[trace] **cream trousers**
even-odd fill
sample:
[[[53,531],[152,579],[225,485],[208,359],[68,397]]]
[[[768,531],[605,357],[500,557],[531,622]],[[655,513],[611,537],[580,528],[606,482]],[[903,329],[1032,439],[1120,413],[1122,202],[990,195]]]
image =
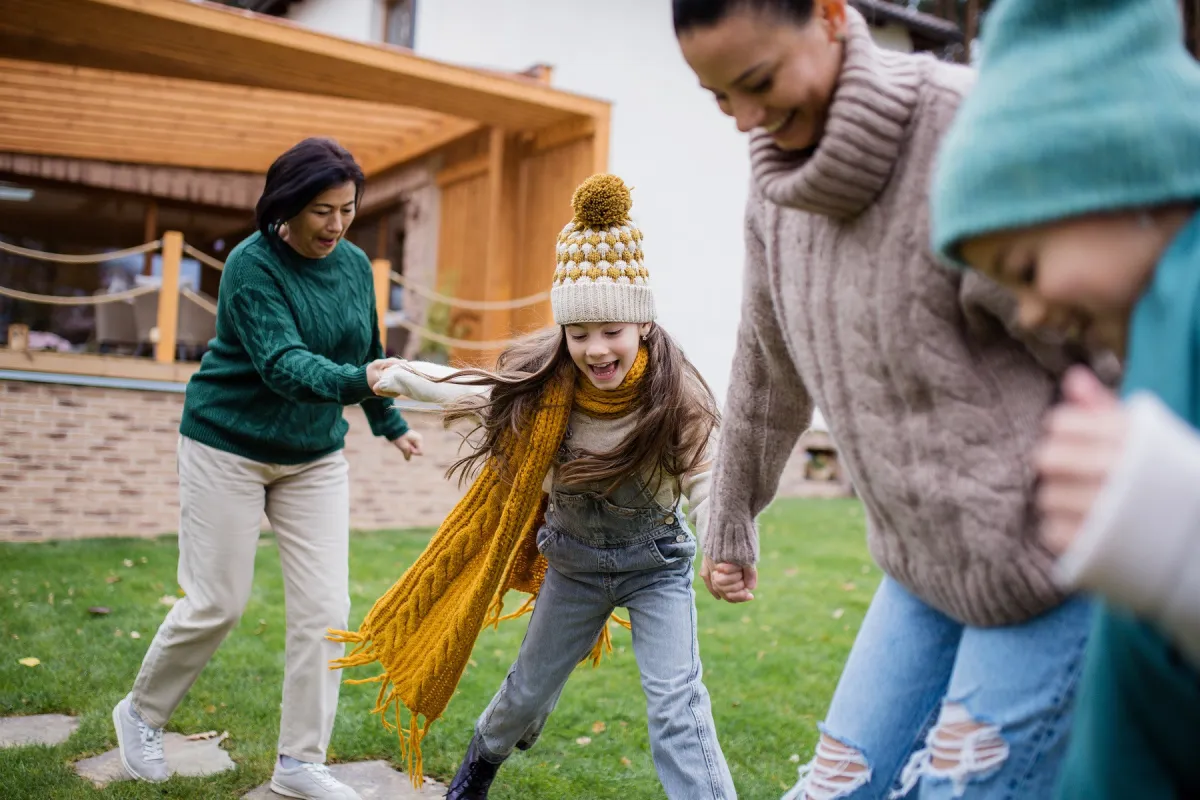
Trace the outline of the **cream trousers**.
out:
[[[170,611],[148,649],[133,688],[132,705],[147,723],[162,728],[229,632],[238,623],[250,595],[261,520],[265,511],[277,538],[285,587],[287,641],[278,753],[303,761],[324,762],[338,702],[340,671],[330,671],[329,661],[343,654],[343,646],[324,639],[328,628],[347,629],[349,606],[348,573],[349,496],[348,465],[341,451],[301,465],[264,464],[227,453],[181,436],[178,447],[180,508],[178,581],[185,594]]]

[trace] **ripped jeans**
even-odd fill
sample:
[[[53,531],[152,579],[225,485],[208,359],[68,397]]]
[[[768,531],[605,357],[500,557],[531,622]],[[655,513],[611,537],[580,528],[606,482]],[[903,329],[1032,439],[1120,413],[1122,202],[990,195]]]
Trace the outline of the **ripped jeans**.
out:
[[[1021,625],[991,628],[967,627],[925,604],[892,579],[885,576],[869,608],[835,692],[814,760],[800,769],[801,779],[783,800],[859,800],[968,798],[972,800],[1038,800],[1051,797],[1064,756],[1091,618],[1091,602],[1077,597]]]

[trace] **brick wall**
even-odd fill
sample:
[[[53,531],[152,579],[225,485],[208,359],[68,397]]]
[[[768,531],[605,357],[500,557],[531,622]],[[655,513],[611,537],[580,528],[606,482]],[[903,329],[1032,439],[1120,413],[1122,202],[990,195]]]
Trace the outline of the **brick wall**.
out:
[[[0,541],[30,541],[108,536],[152,536],[178,529],[178,496],[175,453],[183,394],[47,384],[0,380]],[[424,435],[427,456],[407,463],[393,446],[372,436],[360,408],[345,410],[351,426],[345,451],[351,466],[353,527],[367,529],[436,526],[460,495],[458,488],[442,477],[457,448],[459,436],[442,428],[439,419],[429,414],[408,414],[409,423]]]
[[[32,541],[112,536],[152,536],[177,530],[178,506],[175,454],[183,394],[0,380],[0,541]],[[345,451],[351,466],[351,525],[358,530],[437,526],[461,494],[456,485],[442,477],[458,449],[459,435],[443,430],[438,416],[410,412],[408,422],[425,436],[426,457],[406,463],[397,449],[372,436],[360,408],[345,410],[351,424]],[[794,457],[781,483],[782,495],[808,494],[802,476],[802,459]]]

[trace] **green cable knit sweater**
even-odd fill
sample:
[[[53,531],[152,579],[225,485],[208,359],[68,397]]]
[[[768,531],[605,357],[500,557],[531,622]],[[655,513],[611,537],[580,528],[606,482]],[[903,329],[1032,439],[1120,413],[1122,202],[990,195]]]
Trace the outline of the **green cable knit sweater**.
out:
[[[187,388],[180,433],[203,444],[260,462],[292,465],[313,460],[342,448],[349,425],[342,416],[342,405],[361,404],[374,434],[393,441],[409,429],[390,399],[375,397],[366,379],[366,363],[383,356],[376,320],[376,307],[370,263],[361,249],[344,240],[324,259],[305,259],[280,242],[278,253],[258,231],[231,251],[221,282],[214,340]]]

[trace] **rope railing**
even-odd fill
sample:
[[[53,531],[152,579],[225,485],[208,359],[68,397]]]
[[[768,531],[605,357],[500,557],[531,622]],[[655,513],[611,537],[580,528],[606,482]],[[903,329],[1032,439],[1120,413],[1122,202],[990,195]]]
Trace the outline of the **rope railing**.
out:
[[[225,266],[224,262],[217,259],[190,245],[185,242],[183,245],[183,251],[190,256],[203,264],[219,271],[223,271]]]
[[[161,238],[141,245],[107,253],[73,255],[52,253],[21,247],[0,241],[0,251],[22,256],[34,259],[57,263],[76,264],[101,263],[159,250],[162,243]]]
[[[485,311],[492,310],[510,310],[530,306],[547,300],[550,296],[548,292],[543,292],[521,298],[503,301],[478,301],[452,297],[441,294],[431,289],[411,283],[401,275],[393,271],[391,275],[391,281],[404,288],[427,299],[460,309]]]
[[[407,320],[396,320],[396,324],[423,338],[451,348],[473,350],[490,350],[503,349],[517,340],[513,338],[487,341],[466,340],[447,336],[440,334]]]
[[[184,286],[180,291],[181,295],[202,309],[215,316],[218,309],[217,305],[206,297]]]
[[[159,286],[147,285],[115,293],[85,296],[64,296],[48,295],[25,292],[4,287],[0,287],[0,295],[16,300],[41,304],[63,306],[74,306],[97,305],[130,300],[139,296],[159,291]]]
[[[389,274],[392,282],[426,299],[467,310],[511,310],[530,306],[547,300],[550,294],[546,292],[506,301],[478,301],[452,297],[410,282],[394,271]],[[131,300],[160,290],[158,285],[146,285],[118,292],[80,297],[47,295],[0,287],[0,296],[27,302],[63,306],[97,305]],[[109,253],[78,255],[56,254],[17,246],[0,241],[0,251],[44,261],[76,264],[101,263],[159,250],[162,246],[162,238],[140,245]],[[485,341],[468,340],[442,334],[405,319],[396,319],[395,324],[424,339],[450,348],[481,351],[502,349],[515,342],[514,338]],[[225,263],[184,242],[183,252],[203,264],[219,271],[224,271]],[[214,316],[218,306],[205,296],[183,286],[179,294]]]

